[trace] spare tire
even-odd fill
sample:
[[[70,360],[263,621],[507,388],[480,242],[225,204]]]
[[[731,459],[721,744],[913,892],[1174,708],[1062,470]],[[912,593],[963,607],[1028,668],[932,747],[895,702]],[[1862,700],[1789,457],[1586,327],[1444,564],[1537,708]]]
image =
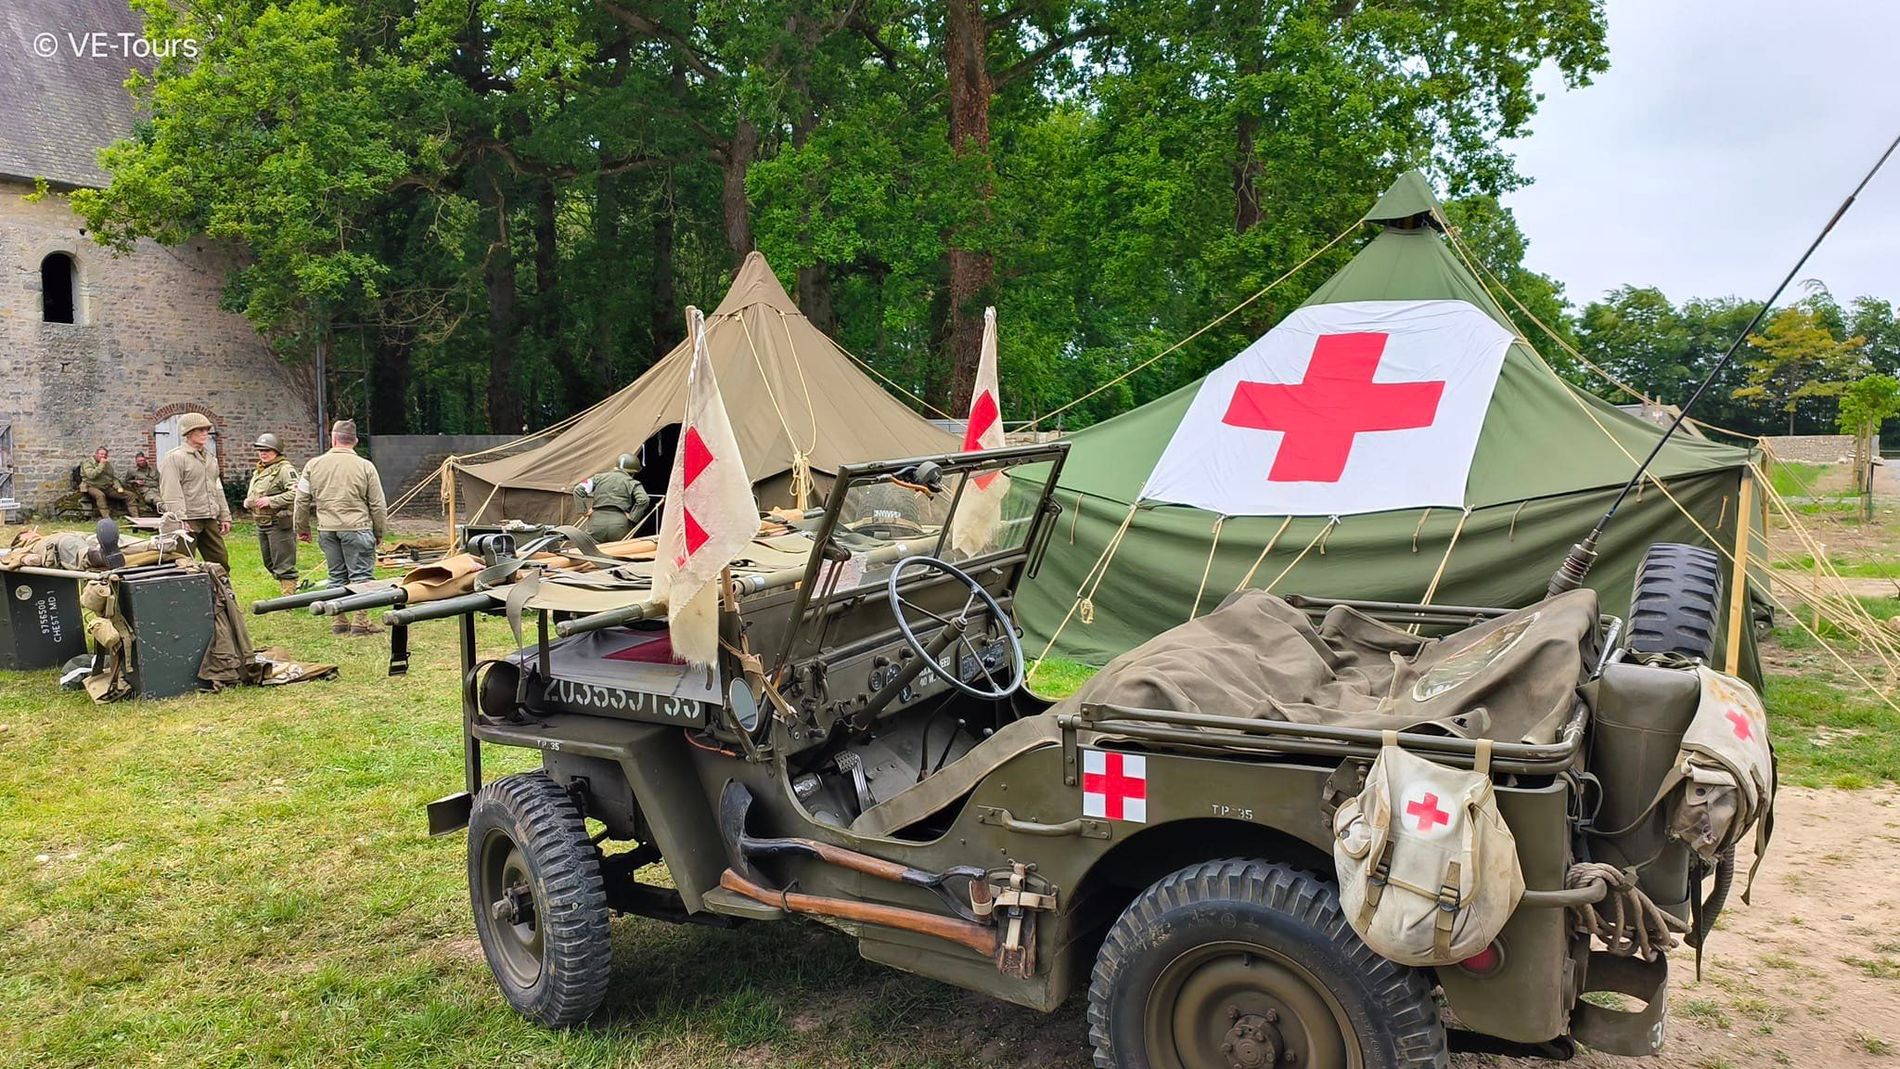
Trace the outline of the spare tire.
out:
[[[1630,603],[1627,645],[1632,651],[1646,653],[1674,653],[1709,664],[1714,662],[1717,627],[1722,602],[1723,580],[1719,557],[1710,549],[1678,543],[1654,543],[1640,563]]]

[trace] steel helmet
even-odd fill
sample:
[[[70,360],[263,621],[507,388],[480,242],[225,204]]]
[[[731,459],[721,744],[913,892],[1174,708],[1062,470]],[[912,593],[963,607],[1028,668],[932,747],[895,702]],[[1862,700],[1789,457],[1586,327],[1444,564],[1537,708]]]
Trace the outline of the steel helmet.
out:
[[[201,429],[210,429],[213,425],[210,419],[202,413],[196,412],[188,412],[178,416],[178,432],[182,435]]]
[[[617,468],[624,471],[634,471],[639,470],[639,464],[637,458],[632,453],[622,453],[617,460]]]
[[[254,448],[261,450],[268,450],[282,455],[281,442],[274,433],[267,432],[260,435],[254,443]]]

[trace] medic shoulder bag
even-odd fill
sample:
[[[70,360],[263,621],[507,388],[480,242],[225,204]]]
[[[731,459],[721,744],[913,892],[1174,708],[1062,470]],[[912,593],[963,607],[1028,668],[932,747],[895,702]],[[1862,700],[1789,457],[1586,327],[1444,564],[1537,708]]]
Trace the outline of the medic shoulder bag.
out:
[[[1361,793],[1340,806],[1334,818],[1334,853],[1343,912],[1356,933],[1377,953],[1393,961],[1412,966],[1446,966],[1477,955],[1491,943],[1516,908],[1525,888],[1513,836],[1498,810],[1489,774],[1492,742],[1478,739],[1474,770],[1446,767],[1401,749],[1395,731],[1386,731]]]

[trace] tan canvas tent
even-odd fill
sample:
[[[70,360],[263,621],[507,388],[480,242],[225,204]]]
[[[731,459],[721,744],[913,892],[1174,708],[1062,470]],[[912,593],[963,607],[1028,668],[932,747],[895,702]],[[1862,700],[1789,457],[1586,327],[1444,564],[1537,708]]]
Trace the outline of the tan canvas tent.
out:
[[[950,452],[958,440],[925,420],[852,364],[852,360],[797,309],[760,253],[749,253],[723,301],[706,319],[707,344],[741,453],[762,507],[795,504],[795,475],[803,465],[810,473],[814,504],[840,464]],[[577,518],[569,489],[581,480],[612,467],[620,453],[643,451],[648,489],[663,489],[676,427],[684,413],[690,348],[685,339],[638,379],[585,412],[534,448],[498,460],[453,465],[458,511],[469,521],[567,522]]]

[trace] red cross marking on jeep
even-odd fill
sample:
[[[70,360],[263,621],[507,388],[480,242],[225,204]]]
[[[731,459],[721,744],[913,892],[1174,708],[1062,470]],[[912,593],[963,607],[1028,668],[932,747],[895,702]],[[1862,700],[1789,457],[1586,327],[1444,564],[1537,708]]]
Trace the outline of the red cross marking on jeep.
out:
[[[1124,819],[1124,801],[1146,798],[1146,778],[1134,778],[1124,775],[1124,756],[1119,753],[1110,752],[1105,754],[1104,773],[1084,773],[1082,787],[1085,792],[1104,795],[1105,816],[1110,819]]]
[[[1416,818],[1418,829],[1422,832],[1431,830],[1435,825],[1449,823],[1450,814],[1438,808],[1438,799],[1434,793],[1426,792],[1420,801],[1408,803],[1406,807],[1406,813]]]
[[[1434,422],[1446,381],[1373,382],[1389,335],[1381,333],[1346,333],[1318,337],[1301,383],[1238,382],[1222,422],[1232,426],[1284,432],[1268,476],[1269,481],[1339,482],[1358,433],[1426,428]]]
[[[1724,715],[1732,724],[1735,737],[1744,740],[1752,739],[1752,726],[1749,717],[1742,711],[1735,709],[1731,709]]]

